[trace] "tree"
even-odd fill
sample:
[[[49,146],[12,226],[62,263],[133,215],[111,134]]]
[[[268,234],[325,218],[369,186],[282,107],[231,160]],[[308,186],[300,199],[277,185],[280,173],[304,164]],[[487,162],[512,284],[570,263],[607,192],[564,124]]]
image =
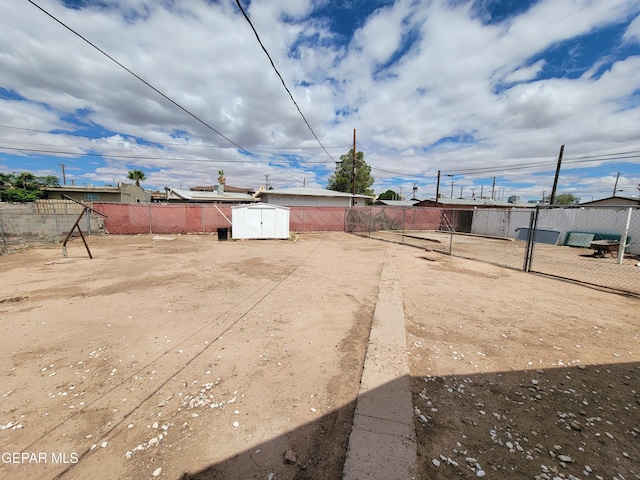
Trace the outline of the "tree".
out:
[[[381,200],[400,200],[400,195],[394,191],[389,189],[385,192],[379,195],[378,198]]]
[[[146,180],[146,175],[143,171],[139,170],[129,170],[128,173],[127,178],[130,180],[134,180],[136,185],[136,186],[140,187],[140,182]]]
[[[53,175],[49,175],[47,176],[41,177],[43,186],[54,187],[59,187],[60,185],[60,181],[58,177]]]
[[[566,194],[560,194],[555,196],[554,203],[556,205],[574,205],[580,202],[580,198],[575,196],[574,195],[569,193],[564,193]]]
[[[59,186],[59,179],[55,176],[37,176],[29,172],[21,172],[20,174],[10,173],[0,173],[0,183],[11,188],[5,188],[2,195],[3,199],[10,202],[29,202],[43,197],[44,193],[41,188],[47,186]]]
[[[329,176],[327,189],[330,190],[348,193],[353,193],[353,176],[354,156],[353,149],[349,150],[348,154],[342,155],[336,167],[335,173]],[[356,185],[355,194],[374,196],[374,191],[369,187],[374,183],[374,179],[371,175],[371,167],[366,164],[363,152],[357,152],[355,164],[355,181]]]
[[[226,180],[224,176],[224,170],[219,170],[218,172],[218,176],[219,175],[217,179],[219,184],[223,184],[222,185],[226,184]]]

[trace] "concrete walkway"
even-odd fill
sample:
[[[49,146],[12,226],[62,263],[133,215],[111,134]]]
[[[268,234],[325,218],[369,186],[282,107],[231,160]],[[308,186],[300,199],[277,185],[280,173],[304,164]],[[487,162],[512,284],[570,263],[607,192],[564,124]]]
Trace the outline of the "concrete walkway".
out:
[[[413,412],[407,356],[406,333],[403,310],[403,303],[396,258],[390,257],[384,265],[381,275],[380,286],[361,382],[343,475],[343,480],[363,480],[367,479],[406,480],[413,478],[417,447],[413,419]]]

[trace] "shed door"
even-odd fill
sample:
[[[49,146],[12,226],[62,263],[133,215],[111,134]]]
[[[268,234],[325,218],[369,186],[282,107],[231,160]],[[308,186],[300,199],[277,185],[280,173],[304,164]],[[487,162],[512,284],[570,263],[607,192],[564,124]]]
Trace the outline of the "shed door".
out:
[[[262,216],[261,219],[261,234],[260,238],[276,238],[276,209],[261,209]]]
[[[262,222],[262,209],[254,209],[249,208],[245,209],[246,214],[245,219],[245,225],[246,229],[244,238],[261,238],[262,228],[261,226]]]

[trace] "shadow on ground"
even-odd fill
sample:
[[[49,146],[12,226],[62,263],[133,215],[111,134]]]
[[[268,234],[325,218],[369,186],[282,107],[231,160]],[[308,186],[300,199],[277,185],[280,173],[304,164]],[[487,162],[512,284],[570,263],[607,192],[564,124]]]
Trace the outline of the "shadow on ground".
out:
[[[415,376],[411,378],[415,427],[418,441],[418,458],[415,471],[416,479],[486,478],[614,478],[623,479],[640,478],[640,363],[619,363],[596,365],[579,365],[560,368],[443,376]],[[184,474],[181,480],[231,479],[341,479],[355,405],[351,403],[304,426],[200,471]],[[397,388],[397,382],[391,382],[365,395],[386,395],[385,390]],[[370,465],[372,478],[376,478],[376,465]],[[212,442],[219,441],[212,432]]]

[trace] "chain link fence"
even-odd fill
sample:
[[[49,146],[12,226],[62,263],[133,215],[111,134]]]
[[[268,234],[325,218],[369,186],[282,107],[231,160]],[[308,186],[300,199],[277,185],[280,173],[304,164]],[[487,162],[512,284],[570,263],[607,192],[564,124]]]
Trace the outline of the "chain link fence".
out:
[[[544,274],[640,295],[640,207],[578,207],[546,208],[468,209],[371,206],[367,207],[290,207],[290,230],[296,232],[342,231],[486,262],[505,267]],[[92,206],[108,217],[104,218],[86,212],[78,225],[86,233],[146,234],[213,233],[219,228],[231,226],[231,206],[210,204],[115,204],[97,203]],[[22,205],[0,204],[0,253],[5,254],[38,243],[59,243],[69,232],[83,207],[68,201],[44,201]]]
[[[541,208],[533,212],[535,231],[525,267],[527,271],[545,274],[628,292],[640,294],[640,207],[591,207],[587,208],[574,207],[570,208]]]
[[[461,209],[402,207],[366,207],[347,209],[345,226],[346,231],[382,240],[395,242],[520,270],[544,274],[635,294],[640,294],[640,207],[576,207],[549,207],[494,209]]]

